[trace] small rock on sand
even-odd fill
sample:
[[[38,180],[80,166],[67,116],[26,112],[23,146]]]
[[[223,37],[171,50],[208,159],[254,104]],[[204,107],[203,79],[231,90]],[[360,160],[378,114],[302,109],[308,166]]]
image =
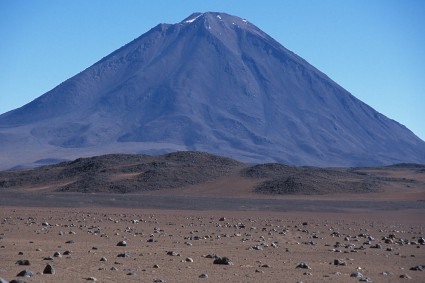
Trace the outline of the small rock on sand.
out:
[[[311,269],[311,267],[305,263],[304,262],[300,262],[296,267],[296,268],[307,269]]]
[[[50,274],[54,275],[55,274],[55,270],[53,266],[49,264],[47,264],[43,271],[43,274]]]
[[[30,265],[30,261],[28,260],[19,260],[15,263],[18,265],[23,266],[28,266]]]
[[[410,269],[410,270],[419,271],[423,271],[425,269],[425,265],[418,265],[416,266],[415,266],[411,268]]]
[[[227,265],[231,265],[232,264],[231,260],[227,257],[217,257],[213,262],[213,264]]]
[[[18,277],[31,277],[35,274],[30,270],[23,270],[16,275]]]

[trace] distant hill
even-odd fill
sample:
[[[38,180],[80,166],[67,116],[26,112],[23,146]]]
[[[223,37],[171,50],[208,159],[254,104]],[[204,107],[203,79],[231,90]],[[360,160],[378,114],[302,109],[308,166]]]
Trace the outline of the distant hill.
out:
[[[4,188],[52,187],[52,191],[73,192],[82,192],[86,193],[95,192],[125,193],[182,187],[205,182],[231,173],[236,168],[242,167],[242,163],[231,159],[198,152],[177,152],[155,157],[144,155],[122,155],[117,154],[86,158],[80,158],[73,161],[40,167],[30,170],[24,170],[0,172],[0,187]]]
[[[384,116],[353,96],[328,77],[245,19],[223,13],[206,12],[193,14],[177,24],[160,24],[126,45],[110,54],[95,64],[24,106],[0,116],[0,170],[18,166],[39,166],[36,160],[54,161],[112,153],[136,153],[157,154],[185,150],[204,151],[252,163],[278,162],[295,165],[326,166],[374,166],[398,163],[425,163],[425,143],[404,126]]]
[[[41,192],[117,193],[140,193],[159,190],[181,189],[193,186],[209,183],[219,185],[225,183],[229,190],[242,180],[254,180],[252,187],[247,187],[245,191],[263,194],[294,195],[315,195],[335,193],[362,193],[379,192],[383,185],[394,184],[401,186],[425,186],[423,182],[414,179],[394,177],[388,177],[388,172],[396,170],[407,170],[411,173],[423,176],[425,165],[415,165],[409,164],[390,167],[362,168],[333,168],[299,167],[277,164],[263,164],[251,166],[225,157],[220,157],[207,153],[186,151],[166,154],[159,156],[117,154],[78,159],[71,161],[24,170],[0,171],[0,194],[6,190]]]

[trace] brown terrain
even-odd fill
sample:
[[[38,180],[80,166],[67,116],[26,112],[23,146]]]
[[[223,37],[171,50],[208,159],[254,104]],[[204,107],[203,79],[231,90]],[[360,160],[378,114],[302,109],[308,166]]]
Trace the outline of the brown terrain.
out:
[[[199,152],[179,152],[156,157],[141,155],[109,155],[83,159],[26,170],[0,172],[0,279],[18,282],[120,282],[403,282],[425,282],[425,220],[425,165],[401,164],[386,167],[366,168],[329,168],[295,167],[280,164],[248,165],[230,159]],[[24,269],[34,274],[29,277],[17,276]],[[53,274],[48,274],[47,266],[53,267]]]

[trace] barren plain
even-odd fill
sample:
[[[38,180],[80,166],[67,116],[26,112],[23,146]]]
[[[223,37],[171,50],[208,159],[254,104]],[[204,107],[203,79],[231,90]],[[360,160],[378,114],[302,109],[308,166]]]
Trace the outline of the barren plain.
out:
[[[425,221],[425,173],[422,166],[409,164],[375,168],[333,169],[296,168],[273,165],[258,167],[230,162],[212,163],[226,170],[212,170],[205,160],[211,158],[194,154],[188,160],[186,155],[170,157],[155,168],[140,165],[138,171],[110,173],[107,169],[89,162],[97,170],[74,172],[73,181],[82,183],[76,176],[89,176],[107,186],[83,193],[70,188],[79,188],[67,179],[46,178],[41,172],[36,183],[32,171],[1,172],[0,223],[0,282],[83,282],[336,282],[425,282]],[[126,178],[141,181],[146,175],[156,179],[155,184],[172,184],[164,176],[172,177],[180,182],[190,180],[184,184],[160,188],[148,184],[149,189],[138,190]],[[204,176],[193,175],[192,158],[203,159]],[[117,179],[121,188],[133,188],[127,193],[110,193]],[[48,166],[48,171],[73,172],[67,164],[61,169]],[[184,159],[186,164],[183,171],[177,170],[173,162]],[[96,171],[109,178],[97,179]],[[148,163],[133,160],[132,165]],[[170,165],[173,169],[171,176],[168,169]]]

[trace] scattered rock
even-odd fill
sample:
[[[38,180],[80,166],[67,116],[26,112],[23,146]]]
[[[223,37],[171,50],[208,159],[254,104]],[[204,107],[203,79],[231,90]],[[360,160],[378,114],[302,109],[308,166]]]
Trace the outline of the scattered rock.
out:
[[[217,257],[213,262],[213,264],[228,265],[232,265],[232,264],[231,260],[227,257]]]
[[[306,226],[299,219],[291,220],[281,219],[273,220],[256,217],[242,217],[230,215],[222,222],[218,222],[219,216],[206,217],[186,216],[180,223],[179,218],[163,218],[135,213],[131,215],[124,213],[97,213],[90,216],[83,212],[79,212],[73,222],[60,220],[55,216],[43,218],[59,224],[40,231],[53,241],[48,245],[39,241],[43,236],[27,237],[18,243],[12,241],[6,242],[4,250],[0,248],[0,255],[5,251],[12,255],[12,266],[0,266],[0,276],[5,277],[10,270],[12,278],[28,282],[37,281],[59,281],[67,277],[72,266],[95,261],[90,270],[95,271],[79,275],[80,281],[103,281],[103,276],[124,277],[124,281],[147,281],[166,282],[161,277],[175,271],[175,275],[165,280],[170,281],[187,278],[185,272],[190,271],[192,277],[187,281],[197,281],[207,282],[216,279],[210,271],[227,272],[226,276],[233,274],[238,281],[272,281],[287,272],[276,264],[278,258],[282,266],[298,268],[288,275],[288,281],[331,280],[348,282],[350,275],[353,282],[392,281],[422,282],[425,266],[421,260],[424,247],[419,232],[414,228],[400,224],[391,226],[378,222],[365,227],[363,221],[334,221],[318,222],[311,220]],[[28,231],[4,224],[0,224],[0,230],[17,236],[21,232],[37,233],[41,228],[39,219]],[[70,227],[74,227],[84,241],[74,238],[77,245],[63,245],[67,237],[57,235],[61,229],[67,235]],[[313,252],[317,251],[322,257],[312,266],[307,262],[312,262],[316,255],[305,254],[305,258],[298,257],[308,251]],[[30,279],[31,273],[15,276],[23,268],[35,271]],[[157,246],[146,243],[147,238],[161,243]],[[140,219],[140,225],[130,225],[131,219]],[[222,265],[215,267],[201,268],[208,263]],[[72,253],[64,249],[73,249],[72,259],[64,259]],[[226,267],[232,263],[228,256],[234,260],[235,268]],[[101,239],[101,234],[110,235],[111,239]],[[105,221],[118,221],[122,224],[109,224]],[[113,253],[114,246],[123,246],[124,242],[127,248],[116,247]],[[38,247],[42,248],[43,252],[35,252]],[[42,263],[43,256],[52,255],[45,258],[46,262]],[[372,270],[371,262],[378,265]],[[10,282],[0,278],[0,283]],[[130,241],[132,245],[127,244],[123,239]],[[95,275],[98,279],[86,278]],[[129,257],[129,259],[120,259],[116,257]],[[218,257],[215,252],[219,254],[227,257]],[[34,240],[33,244],[29,245],[30,240]],[[376,239],[370,238],[371,233]]]
[[[363,278],[364,277],[362,273],[358,272],[352,272],[350,275],[350,277],[359,278]]]
[[[304,262],[300,262],[296,267],[296,268],[307,269],[311,269],[311,267],[305,263]]]
[[[263,247],[259,245],[255,245],[257,246],[254,246],[250,249],[255,250],[263,250]]]
[[[29,260],[19,260],[15,263],[18,265],[23,266],[29,266],[30,264]]]
[[[341,266],[345,266],[347,265],[345,261],[341,259],[335,259],[334,261],[334,265]]]
[[[418,265],[416,266],[415,266],[411,268],[410,269],[410,270],[419,271],[424,271],[425,267],[425,265]]]
[[[180,254],[176,252],[173,251],[169,251],[168,250],[167,255],[172,256],[180,256]]]
[[[43,274],[50,274],[54,275],[55,274],[55,270],[53,266],[49,264],[47,264],[43,271]]]
[[[123,246],[123,247],[127,246],[127,242],[124,240],[119,242],[118,241],[117,246]]]
[[[35,274],[30,270],[24,270],[20,272],[15,276],[20,277],[31,277]]]
[[[97,278],[93,277],[89,277],[85,279],[88,281],[92,281],[96,282],[97,280]]]
[[[200,275],[199,274],[199,278],[206,279],[208,278],[208,274],[204,273]]]

